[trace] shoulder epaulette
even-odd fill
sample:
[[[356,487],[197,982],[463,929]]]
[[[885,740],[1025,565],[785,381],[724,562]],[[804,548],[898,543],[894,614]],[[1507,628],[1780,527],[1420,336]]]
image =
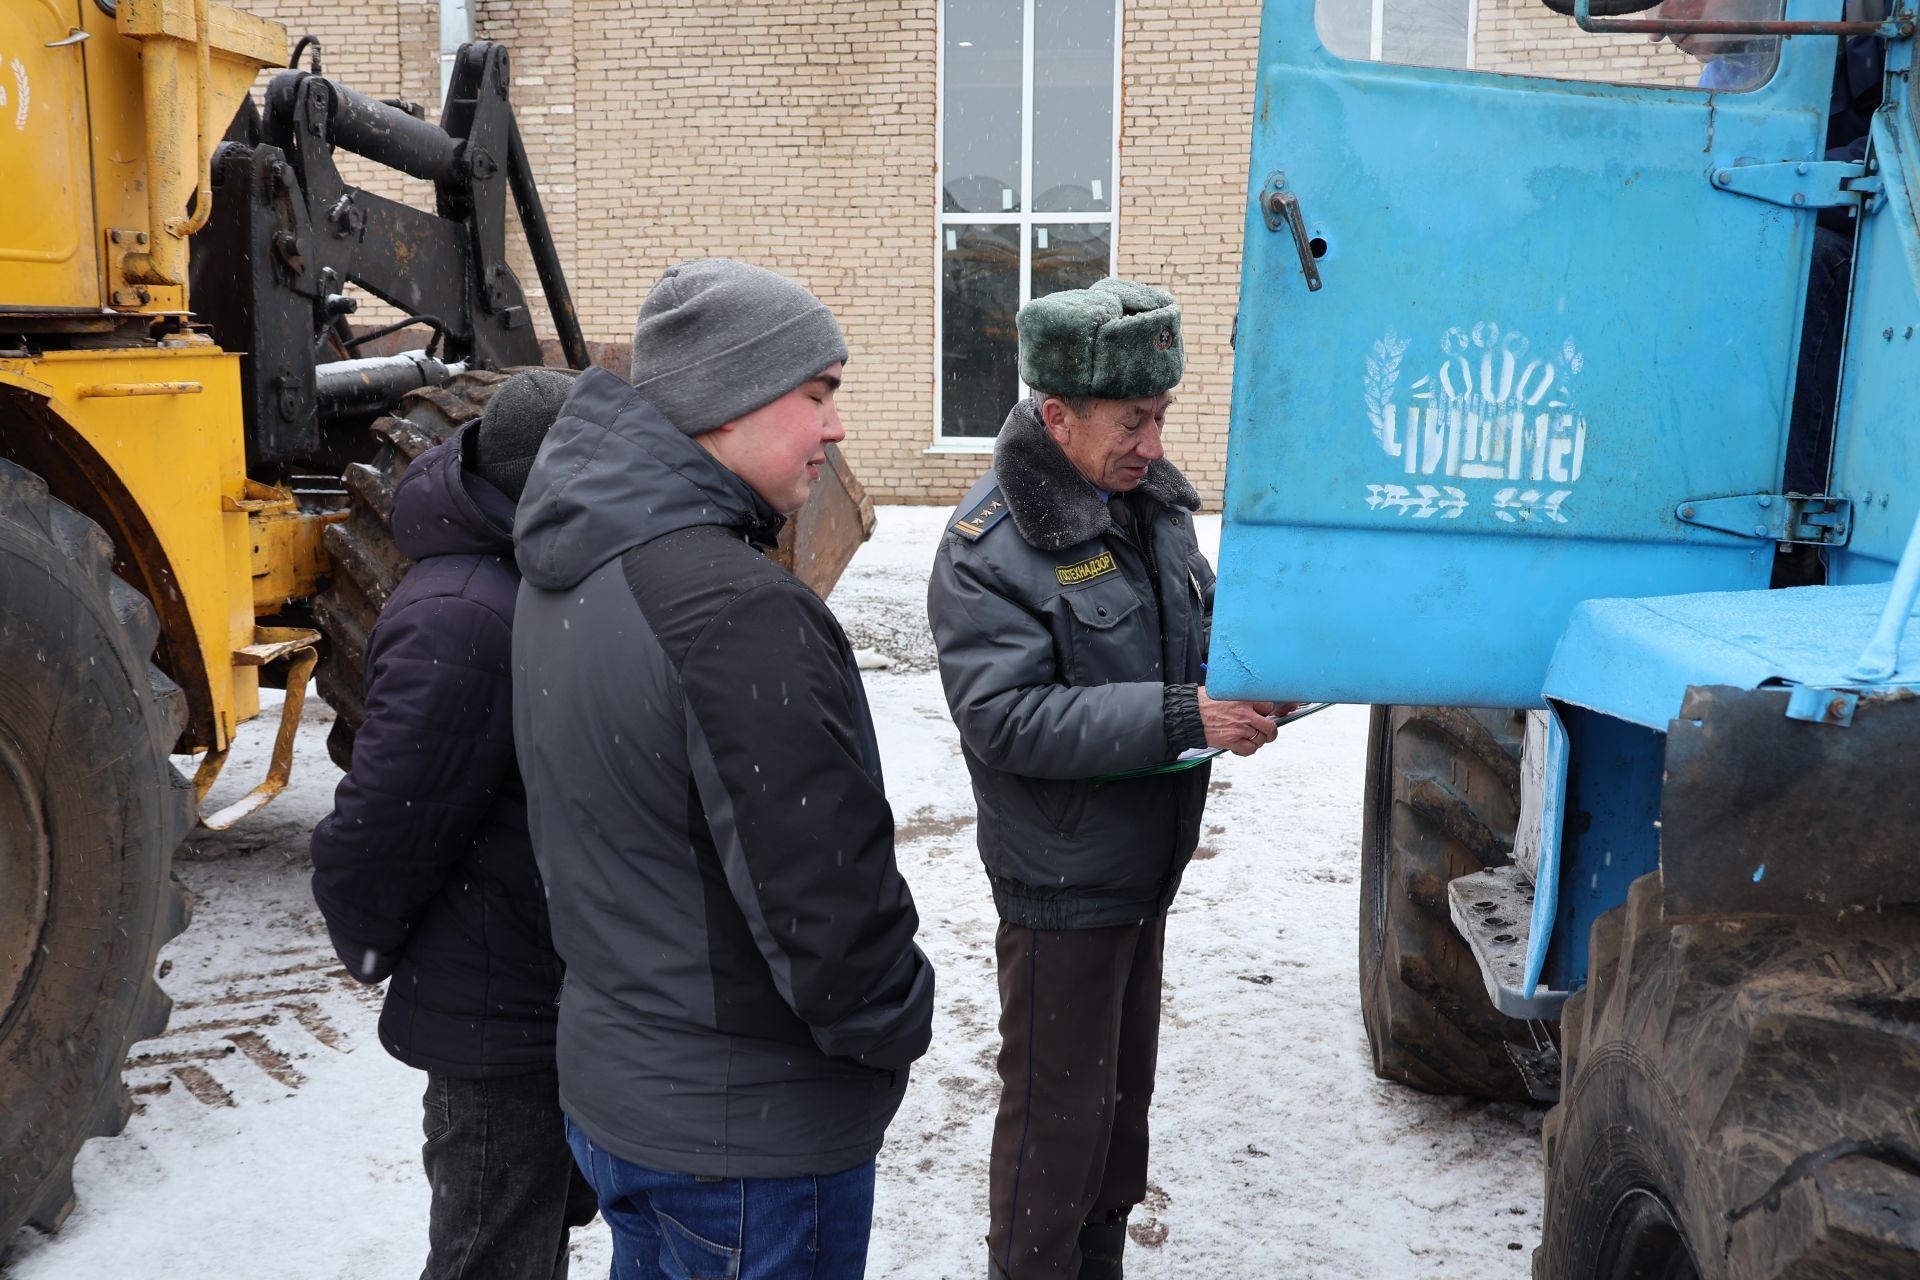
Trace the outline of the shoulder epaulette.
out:
[[[965,516],[952,523],[950,529],[971,542],[976,541],[1009,514],[1009,507],[997,486],[988,492],[986,499]]]

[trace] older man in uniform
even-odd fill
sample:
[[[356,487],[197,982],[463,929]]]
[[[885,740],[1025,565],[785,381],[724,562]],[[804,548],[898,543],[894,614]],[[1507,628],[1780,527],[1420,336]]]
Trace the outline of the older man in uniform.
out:
[[[993,467],[964,500],[938,550],[928,593],[930,621],[978,807],[978,842],[1002,921],[996,939],[1001,1005],[1000,1100],[990,1165],[990,1276],[1117,1279],[1130,1210],[1145,1195],[1149,1106],[1156,1063],[1165,914],[1196,843],[1209,774],[1206,765],[1156,772],[1190,748],[1217,747],[1248,755],[1276,735],[1268,704],[1211,700],[1204,687],[1214,573],[1198,549],[1190,513],[1200,505],[1196,490],[1163,455],[1161,430],[1184,365],[1179,306],[1168,292],[1115,277],[1032,301],[1018,313],[1020,374],[1034,394],[1013,407],[996,440]]]

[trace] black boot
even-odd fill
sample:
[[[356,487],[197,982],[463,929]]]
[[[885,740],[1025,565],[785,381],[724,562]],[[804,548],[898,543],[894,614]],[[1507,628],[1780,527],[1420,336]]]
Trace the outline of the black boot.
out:
[[[1084,1223],[1078,1236],[1081,1256],[1078,1280],[1123,1280],[1122,1257],[1127,1237],[1127,1210],[1122,1210],[1101,1220]]]

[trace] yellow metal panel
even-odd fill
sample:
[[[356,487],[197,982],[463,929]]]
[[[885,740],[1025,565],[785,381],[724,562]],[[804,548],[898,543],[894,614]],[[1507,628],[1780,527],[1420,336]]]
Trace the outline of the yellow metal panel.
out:
[[[253,597],[256,614],[273,614],[288,602],[313,596],[330,571],[330,559],[321,540],[326,525],[348,519],[347,511],[302,511],[290,490],[248,481],[249,497],[236,505],[248,513],[252,555]]]
[[[113,19],[92,3],[81,3],[83,20],[91,37],[83,46],[87,80],[87,122],[91,139],[97,243],[101,244],[99,297],[106,306],[116,292],[131,293],[122,266],[126,254],[145,247],[134,242],[134,237],[148,235],[147,132],[143,106],[139,41],[120,34]],[[184,287],[148,287],[148,311],[182,311],[187,306]],[[108,243],[117,229],[120,243]],[[138,302],[137,292],[121,300]]]
[[[124,305],[137,305],[141,286],[183,285],[186,280],[187,238],[197,226],[182,216],[206,174],[207,162],[259,68],[283,63],[286,51],[284,27],[207,0],[120,0],[117,22],[121,35],[139,43],[139,99],[145,120],[146,212],[141,223],[109,225],[144,230],[150,239],[146,246],[121,255],[109,270],[123,279],[108,292],[122,292]],[[199,67],[203,44],[210,50],[208,84],[203,89]],[[203,215],[208,192],[195,202],[195,215]],[[206,30],[201,30],[200,12],[206,14]]]
[[[252,548],[247,511],[240,505],[248,495],[240,414],[239,357],[202,344],[193,347],[51,352],[36,359],[0,360],[0,379],[45,397],[115,472],[149,520],[193,621],[196,643],[210,676],[219,748],[226,746],[235,725],[258,712],[257,666],[236,664],[235,652],[255,642]],[[82,388],[104,386],[159,386],[197,382],[205,393],[81,397]]]
[[[83,82],[83,48],[79,45],[47,46],[64,39],[79,26],[82,0],[8,0],[0,5],[0,190],[11,194],[0,204],[0,308],[96,309],[101,305]]]

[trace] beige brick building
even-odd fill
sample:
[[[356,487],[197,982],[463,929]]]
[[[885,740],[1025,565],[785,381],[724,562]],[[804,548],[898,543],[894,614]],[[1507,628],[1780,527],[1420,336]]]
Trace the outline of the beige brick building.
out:
[[[673,261],[704,255],[738,256],[778,268],[811,286],[841,317],[852,353],[841,404],[851,433],[844,451],[881,501],[952,502],[984,468],[986,439],[941,442],[939,330],[943,291],[941,138],[943,32],[952,58],[956,5],[975,4],[1019,15],[1023,0],[672,0],[467,0],[472,33],[510,46],[517,111],[589,341],[622,345],[647,286]],[[1258,0],[1117,0],[1060,0],[1029,0],[1027,32],[1038,4],[1074,4],[1117,25],[1118,133],[1110,193],[1103,191],[1115,271],[1172,288],[1185,309],[1188,370],[1173,417],[1173,454],[1212,504],[1223,488],[1246,161],[1260,15]],[[1360,56],[1384,56],[1379,16],[1410,6],[1439,14],[1445,60],[1497,71],[1691,84],[1699,66],[1664,43],[1587,36],[1530,0],[1320,0],[1323,32],[1344,21]],[[442,0],[242,0],[250,10],[322,38],[326,71],[367,92],[438,103]],[[350,158],[342,170],[384,192],[431,206],[424,185],[373,175]],[[523,261],[522,279],[531,294],[538,282]]]

